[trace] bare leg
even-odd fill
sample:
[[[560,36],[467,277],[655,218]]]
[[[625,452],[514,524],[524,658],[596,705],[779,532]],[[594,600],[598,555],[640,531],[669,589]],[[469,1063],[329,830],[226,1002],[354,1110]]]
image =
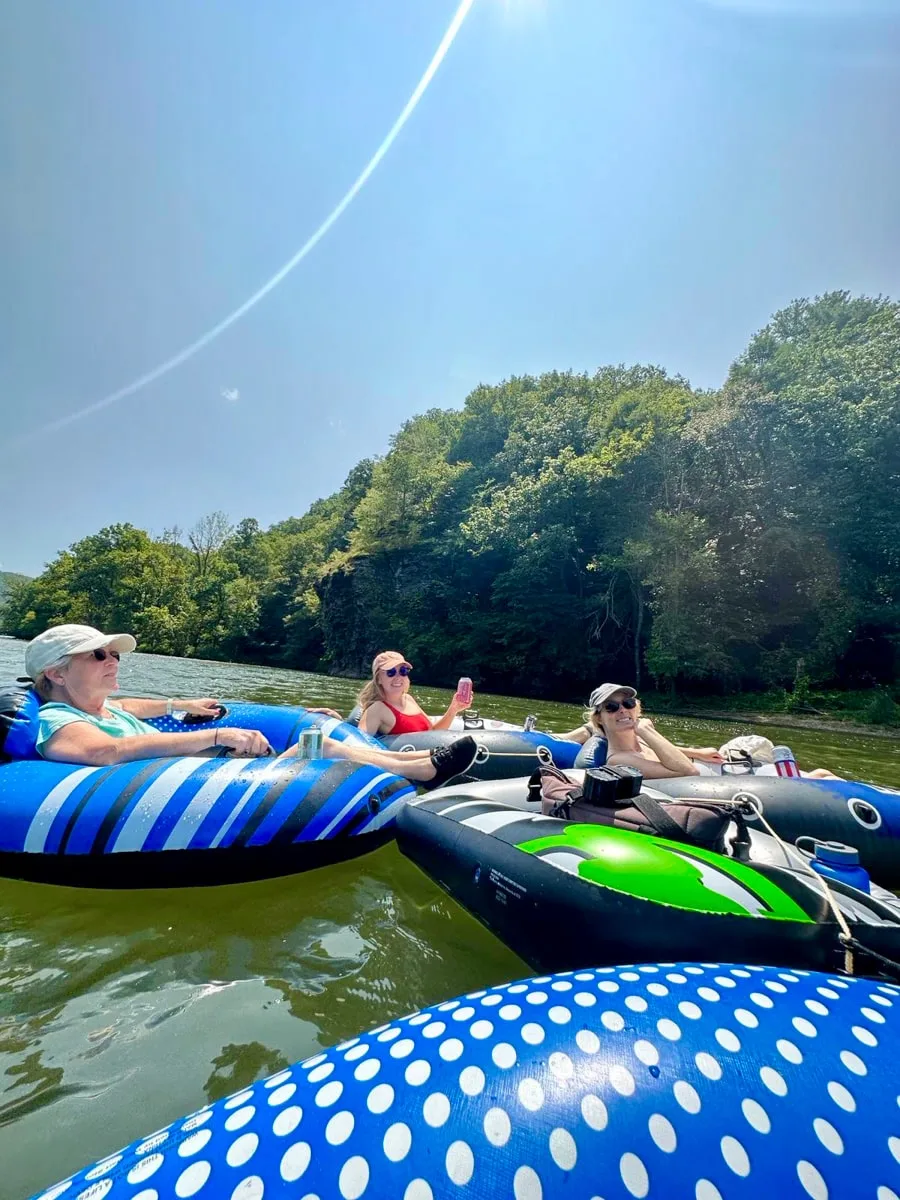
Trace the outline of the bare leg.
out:
[[[429,751],[403,752],[373,749],[367,746],[337,741],[329,737],[323,737],[322,757],[343,759],[361,764],[370,765],[404,777],[412,781],[437,787],[468,770],[476,758],[478,748],[472,736],[463,736],[449,745]],[[278,757],[283,758],[295,756],[298,748],[295,744]]]
[[[388,755],[392,766],[388,769],[394,769],[398,764],[407,766],[416,763],[431,763],[432,755],[431,750],[411,750],[402,752],[372,749],[355,743],[343,743],[324,736],[322,758],[343,758],[372,765],[384,765],[379,761],[375,761],[381,756]],[[276,757],[287,758],[296,756],[299,747],[296,742]],[[350,753],[351,748],[363,754]],[[400,773],[409,774],[405,771]]]
[[[348,742],[339,742],[326,736],[323,741],[323,758],[343,758],[354,762],[376,766],[415,781],[426,782],[434,778],[436,771],[431,759],[431,753],[427,751],[417,753],[380,750]]]

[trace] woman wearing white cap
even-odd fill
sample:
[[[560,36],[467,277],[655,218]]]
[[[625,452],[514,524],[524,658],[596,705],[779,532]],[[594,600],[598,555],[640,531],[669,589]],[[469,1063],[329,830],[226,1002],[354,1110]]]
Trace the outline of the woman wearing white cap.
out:
[[[226,727],[201,728],[189,732],[161,733],[140,718],[165,714],[174,707],[214,718],[218,703],[213,699],[166,701],[130,699],[109,703],[109,697],[116,688],[120,654],[132,652],[137,645],[131,634],[105,634],[93,627],[68,624],[46,630],[26,646],[25,667],[41,700],[37,750],[45,759],[89,765],[104,765],[147,758],[194,755],[222,746],[241,757],[262,757],[272,752],[267,739],[260,731]],[[324,738],[323,757],[342,758],[377,766],[433,787],[466,770],[475,758],[476,748],[472,738],[463,738],[440,750],[404,753],[377,750]],[[297,753],[294,746],[285,755]]]
[[[640,703],[635,688],[605,682],[593,691],[590,698],[591,715],[590,720],[596,731],[607,739],[608,747],[606,765],[625,765],[637,767],[646,779],[656,779],[699,774],[698,769],[686,752],[676,747],[657,731],[649,718],[642,717]]]
[[[359,693],[358,702],[362,710],[359,721],[359,729],[373,736],[395,735],[448,729],[457,714],[471,706],[472,696],[462,697],[455,694],[445,712],[433,721],[410,693],[410,678],[413,668],[403,655],[395,651],[385,651],[378,654],[372,662],[372,678]]]
[[[650,719],[641,716],[640,702],[633,687],[604,682],[592,691],[584,724],[557,736],[584,744],[593,738],[607,740],[608,746],[605,762],[611,765],[624,764],[637,766],[647,778],[664,778],[701,773],[693,760],[714,764],[723,762],[723,755],[713,747],[676,747],[655,729]],[[592,765],[591,761],[581,761],[582,751],[575,765]]]

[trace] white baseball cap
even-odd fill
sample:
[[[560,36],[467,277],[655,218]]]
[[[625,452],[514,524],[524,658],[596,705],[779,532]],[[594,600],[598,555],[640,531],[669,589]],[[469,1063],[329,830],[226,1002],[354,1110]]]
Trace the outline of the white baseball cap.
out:
[[[135,651],[136,639],[130,634],[105,634],[93,627],[77,624],[63,624],[47,629],[28,644],[25,653],[25,672],[33,681],[48,668],[56,665],[70,655],[106,648],[125,653]]]
[[[593,709],[598,708],[613,695],[617,692],[624,692],[628,696],[633,697],[637,695],[636,691],[633,687],[611,683],[603,683],[593,690],[590,695],[589,702],[589,707]]]
[[[758,762],[771,764],[773,760],[774,743],[765,736],[749,734],[735,737],[719,747],[719,753],[728,758],[730,751],[742,752],[749,755]]]

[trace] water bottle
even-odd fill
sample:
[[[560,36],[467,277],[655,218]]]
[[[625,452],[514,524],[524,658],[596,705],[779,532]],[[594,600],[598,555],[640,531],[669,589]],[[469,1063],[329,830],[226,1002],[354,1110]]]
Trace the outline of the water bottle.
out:
[[[298,741],[297,758],[301,760],[314,760],[322,758],[323,748],[323,733],[321,727],[315,726],[301,730]]]
[[[458,682],[456,692],[456,699],[467,708],[470,706],[473,696],[473,683],[471,678],[467,677],[461,677]]]
[[[792,751],[789,747],[782,745],[773,747],[772,754],[777,775],[783,777],[800,778],[800,772]]]
[[[528,714],[525,719],[523,725],[523,731],[528,732],[532,732],[536,730],[537,717],[533,714]]]
[[[866,893],[870,893],[870,878],[865,868],[860,865],[858,849],[838,842],[812,839],[814,854],[809,865],[823,877],[835,879],[854,887]]]

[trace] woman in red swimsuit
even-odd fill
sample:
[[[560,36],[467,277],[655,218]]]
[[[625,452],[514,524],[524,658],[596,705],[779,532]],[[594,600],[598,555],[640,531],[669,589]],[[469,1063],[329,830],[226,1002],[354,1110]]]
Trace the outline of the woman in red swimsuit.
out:
[[[360,691],[359,700],[362,711],[359,722],[359,729],[374,736],[395,735],[450,728],[453,719],[458,713],[471,706],[471,700],[463,703],[455,694],[444,714],[432,721],[409,692],[412,666],[399,652],[385,651],[376,656],[372,664],[372,680]]]

